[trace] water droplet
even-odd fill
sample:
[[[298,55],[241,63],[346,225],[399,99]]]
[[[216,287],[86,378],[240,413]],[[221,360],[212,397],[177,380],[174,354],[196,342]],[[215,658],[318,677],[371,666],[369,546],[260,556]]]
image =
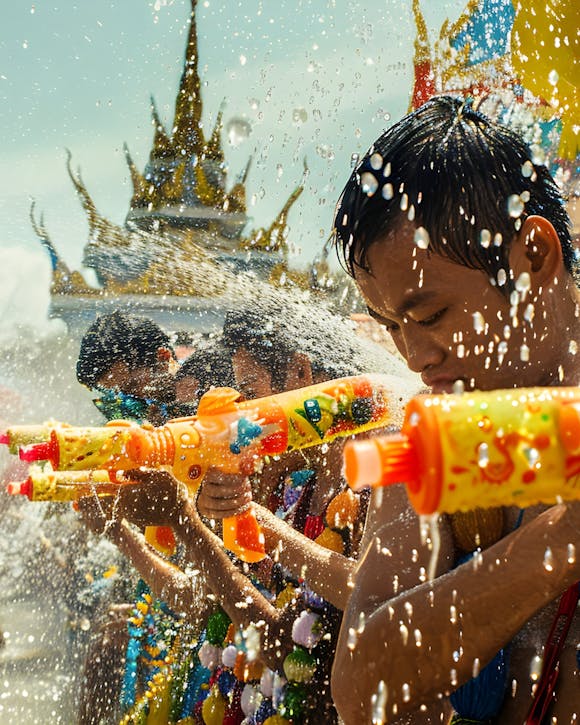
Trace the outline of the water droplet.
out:
[[[400,632],[403,644],[406,645],[408,641],[409,632],[407,627],[406,626],[403,622],[400,622],[399,630]]]
[[[498,286],[502,286],[506,284],[507,278],[507,274],[505,269],[501,268],[498,270],[497,277],[497,282]]]
[[[475,658],[473,662],[472,673],[472,677],[475,678],[479,675],[480,669],[480,662],[479,658]]]
[[[550,547],[547,547],[544,554],[543,565],[545,569],[549,572],[553,571],[553,553]]]
[[[523,362],[528,362],[530,358],[530,348],[525,343],[520,346],[520,360]]]
[[[473,327],[476,333],[479,334],[483,333],[485,326],[485,320],[481,312],[478,311],[472,314],[473,320]]]
[[[293,109],[292,114],[292,121],[294,126],[299,126],[306,122],[308,118],[308,115],[306,109],[302,107],[298,107]],[[357,159],[358,161],[358,154]]]
[[[387,162],[384,167],[383,174],[384,178],[386,178],[390,177],[391,173],[391,163],[389,162]]]
[[[457,395],[462,395],[465,391],[465,386],[463,380],[459,379],[455,381],[454,382],[452,386],[452,392]]]
[[[401,197],[400,208],[403,211],[407,211],[408,207],[408,195],[404,192]]]
[[[461,344],[457,346],[457,350],[456,353],[458,358],[461,359],[465,357],[465,345]]]
[[[251,124],[247,120],[240,117],[237,117],[230,119],[226,125],[226,131],[229,144],[234,147],[238,146],[250,136],[252,129]]]
[[[483,248],[487,248],[490,246],[491,242],[491,232],[487,229],[482,229],[480,233],[480,244]]]
[[[411,603],[409,602],[405,602],[404,607],[409,620],[411,620],[413,615],[413,607]]]
[[[382,195],[385,200],[390,200],[394,197],[394,192],[393,187],[391,183],[387,183],[383,185],[382,190]]]
[[[405,682],[402,686],[402,700],[406,703],[410,701],[411,697],[411,689],[409,684]]]
[[[535,311],[534,305],[531,303],[529,303],[526,308],[523,315],[524,319],[526,322],[530,323],[532,322],[534,317]]]
[[[421,630],[415,628],[414,633],[415,643],[417,647],[421,647],[422,643],[422,635]]]
[[[383,165],[383,158],[381,154],[375,151],[371,156],[369,161],[370,165],[373,170],[377,171],[381,169]]]
[[[369,196],[375,195],[374,194],[378,188],[378,182],[374,174],[368,172],[364,172],[361,176],[361,190]]]
[[[507,206],[508,212],[511,218],[519,218],[524,210],[524,203],[521,198],[519,194],[513,194],[508,197]]]
[[[489,464],[489,447],[487,443],[483,442],[478,445],[477,449],[478,457],[478,463],[479,467],[484,468]]]
[[[504,340],[499,343],[497,347],[498,361],[501,366],[502,363],[504,358],[508,351],[508,343]]]
[[[421,249],[427,249],[430,243],[430,239],[428,231],[422,226],[416,229],[414,235],[414,242],[417,247]]]
[[[457,609],[455,605],[451,605],[450,608],[450,621],[452,624],[456,624],[457,622],[458,617],[457,613]]]
[[[515,283],[515,288],[519,293],[523,295],[529,291],[531,287],[531,279],[529,273],[523,271],[518,277]]]
[[[347,648],[352,652],[356,648],[358,637],[357,633],[355,629],[351,627],[348,631],[347,642]]]
[[[578,351],[578,344],[575,340],[571,340],[569,344],[569,353],[573,355],[576,355]]]
[[[543,660],[540,656],[536,654],[532,659],[530,665],[530,678],[534,683],[539,679],[541,672]]]
[[[554,69],[549,72],[548,76],[548,80],[551,85],[556,86],[559,80],[559,76],[558,72]]]
[[[530,178],[534,172],[534,168],[532,163],[530,160],[526,160],[522,166],[521,169],[522,176],[526,178]]]
[[[574,564],[576,561],[576,549],[574,544],[573,543],[569,543],[567,547],[567,562],[570,564]]]
[[[386,721],[386,709],[387,689],[384,681],[382,679],[378,685],[377,692],[372,694],[371,701],[372,710],[371,717],[371,721],[372,725],[383,725]]]
[[[362,634],[364,632],[366,625],[366,620],[364,612],[361,611],[359,614],[359,620],[357,630],[358,634]]]

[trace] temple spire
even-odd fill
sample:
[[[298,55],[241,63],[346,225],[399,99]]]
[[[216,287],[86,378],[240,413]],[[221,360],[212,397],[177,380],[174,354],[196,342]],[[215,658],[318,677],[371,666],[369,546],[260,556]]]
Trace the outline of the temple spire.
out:
[[[153,96],[151,96],[150,103],[151,103],[152,123],[154,126],[154,139],[152,149],[150,154],[151,158],[161,158],[172,157],[174,153],[171,141],[159,116]]]
[[[195,13],[197,0],[191,0],[191,11],[185,62],[176,101],[172,139],[176,153],[190,156],[194,154],[201,155],[205,141],[202,128],[202,112],[201,83],[198,68],[198,52],[196,14]]]
[[[414,82],[409,111],[416,109],[435,94],[435,88],[430,46],[429,41],[426,23],[420,7],[419,0],[413,0],[413,12],[417,31],[414,43]]]
[[[130,171],[133,189],[133,193],[131,201],[131,206],[138,206],[145,199],[147,191],[147,182],[143,176],[136,167],[130,154],[127,143],[124,143],[123,148],[127,164]]]

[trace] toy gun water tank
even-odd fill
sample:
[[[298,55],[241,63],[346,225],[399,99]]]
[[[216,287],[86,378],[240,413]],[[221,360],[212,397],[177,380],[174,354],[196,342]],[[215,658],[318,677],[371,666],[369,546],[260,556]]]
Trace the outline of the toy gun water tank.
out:
[[[580,388],[525,388],[460,394],[416,396],[407,404],[402,433],[347,442],[344,449],[345,475],[350,486],[356,490],[368,486],[383,486],[405,482],[411,504],[419,514],[464,511],[480,507],[513,506],[524,507],[535,504],[580,499]]]

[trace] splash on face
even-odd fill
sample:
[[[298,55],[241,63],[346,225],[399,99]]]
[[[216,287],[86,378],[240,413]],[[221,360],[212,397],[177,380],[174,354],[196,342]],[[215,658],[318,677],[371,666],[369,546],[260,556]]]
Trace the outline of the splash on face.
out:
[[[554,384],[557,380],[561,352],[549,331],[550,316],[546,312],[544,297],[533,290],[525,276],[519,283],[516,297],[507,298],[500,281],[493,285],[485,272],[457,264],[414,243],[416,227],[406,220],[399,228],[371,245],[368,251],[368,271],[357,269],[356,279],[372,316],[387,328],[410,369],[421,374],[423,381],[436,392],[451,392],[456,381],[462,381],[466,389],[487,389]]]

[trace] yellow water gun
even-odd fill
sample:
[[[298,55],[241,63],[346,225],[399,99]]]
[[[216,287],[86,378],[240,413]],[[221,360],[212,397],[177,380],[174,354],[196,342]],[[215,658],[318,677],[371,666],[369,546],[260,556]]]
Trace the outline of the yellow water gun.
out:
[[[419,514],[465,511],[479,507],[514,506],[523,507],[535,504],[580,499],[580,388],[523,388],[455,395],[422,395],[414,397],[407,405],[402,433],[346,442],[344,451],[346,479],[354,490],[369,486],[384,486],[405,482],[411,504]]]
[[[93,492],[99,495],[112,494],[121,483],[119,477],[121,472],[141,467],[168,469],[195,493],[210,465],[229,473],[250,472],[264,457],[330,442],[336,437],[349,435],[389,424],[398,403],[393,377],[376,375],[366,375],[343,378],[259,399],[242,401],[238,392],[230,388],[215,388],[201,397],[196,416],[174,419],[159,427],[116,419],[101,427],[76,427],[52,421],[39,426],[15,426],[8,429],[0,438],[12,451],[19,450],[20,458],[32,464],[45,460],[45,467],[31,466],[29,478],[23,483],[11,483],[8,489],[11,493],[25,494],[32,500],[70,501]],[[264,558],[264,541],[251,506],[249,511],[223,520],[223,538],[225,546],[245,561],[254,562]],[[167,530],[156,526],[158,542],[167,548]]]

